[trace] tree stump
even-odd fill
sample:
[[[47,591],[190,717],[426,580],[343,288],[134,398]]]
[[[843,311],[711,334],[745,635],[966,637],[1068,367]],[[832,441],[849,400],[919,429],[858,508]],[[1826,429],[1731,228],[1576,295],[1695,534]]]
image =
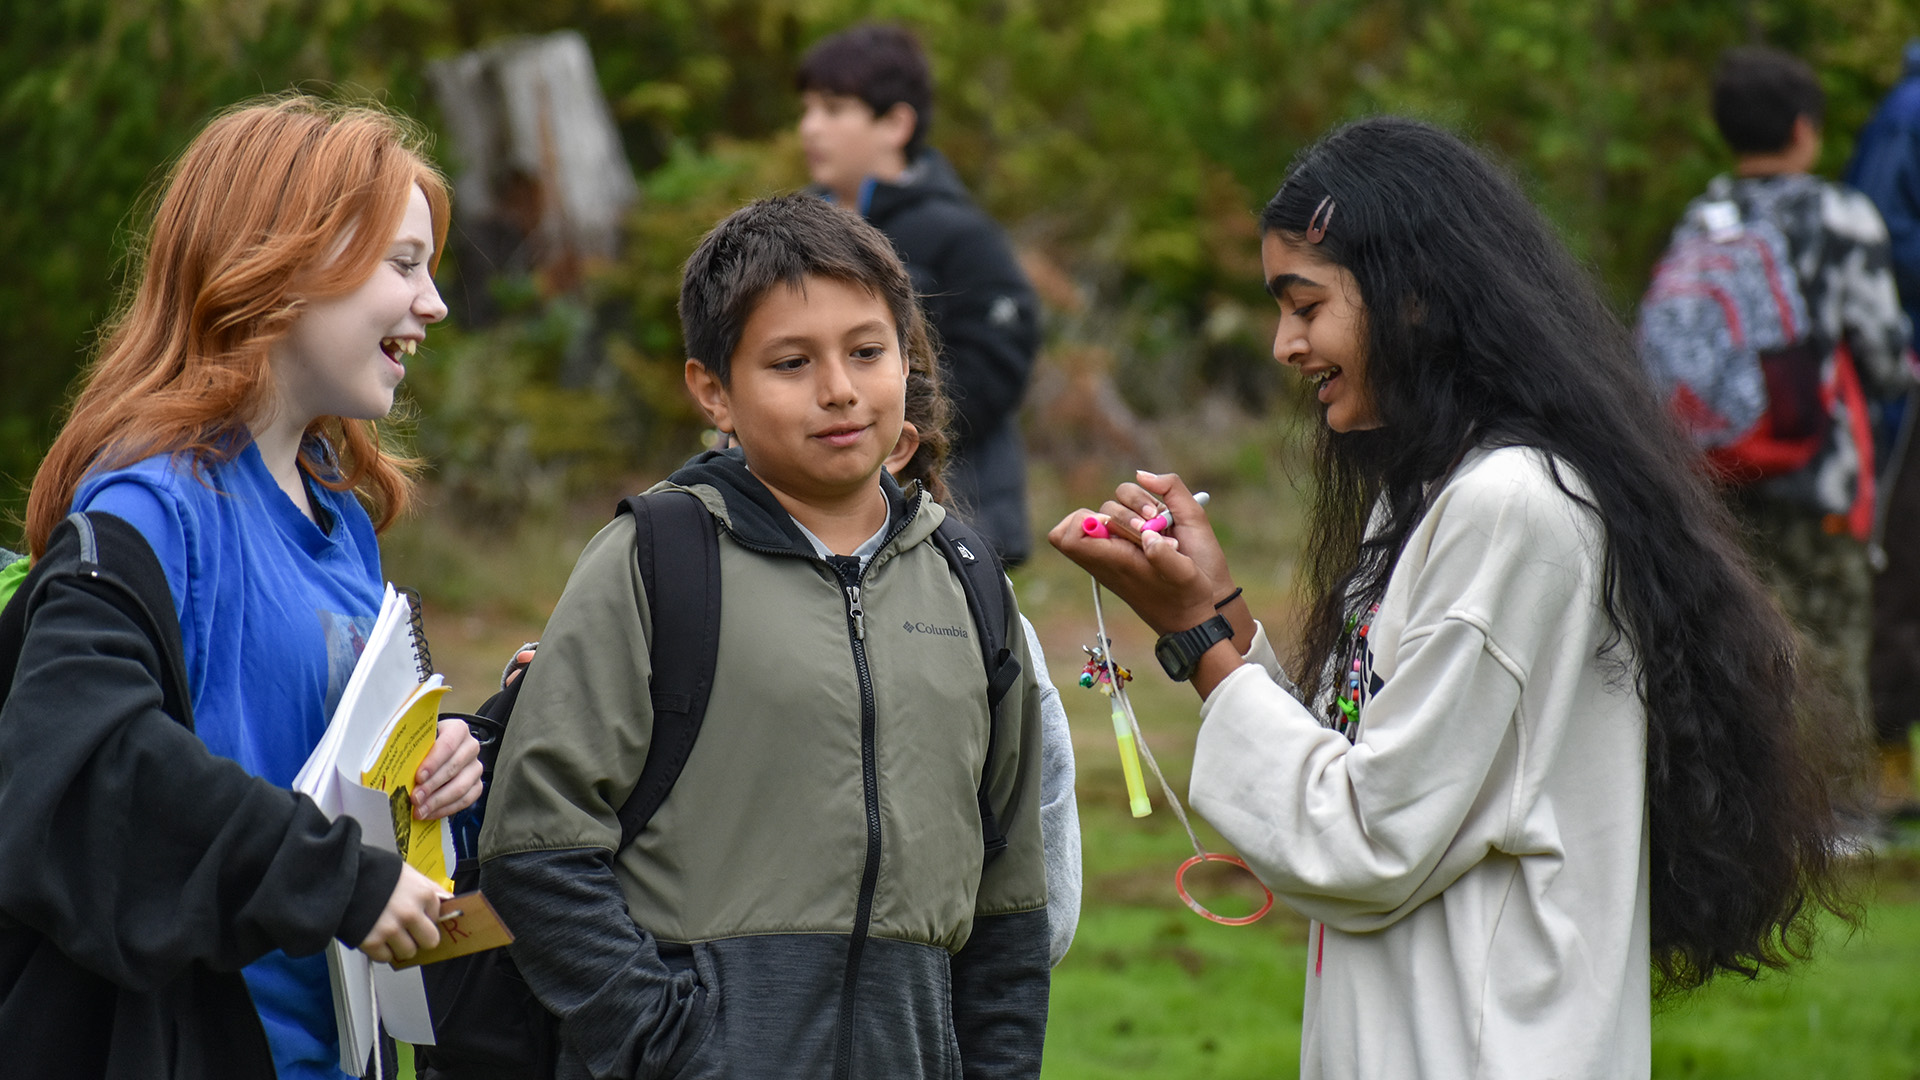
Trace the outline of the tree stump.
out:
[[[482,326],[496,315],[486,284],[497,273],[531,273],[544,297],[576,290],[589,266],[617,254],[623,219],[640,194],[584,38],[572,30],[542,36],[515,38],[429,65],[427,76],[453,144],[455,203],[465,322]]]

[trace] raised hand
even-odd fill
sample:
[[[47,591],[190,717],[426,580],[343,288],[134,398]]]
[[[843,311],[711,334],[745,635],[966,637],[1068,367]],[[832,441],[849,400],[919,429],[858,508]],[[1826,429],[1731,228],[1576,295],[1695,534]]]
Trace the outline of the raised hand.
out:
[[[1130,606],[1150,627],[1162,634],[1186,629],[1212,617],[1214,601],[1232,590],[1215,581],[1214,572],[1225,576],[1227,567],[1201,507],[1177,477],[1140,473],[1142,482],[1165,489],[1158,493],[1140,484],[1122,484],[1098,512],[1110,534],[1105,538],[1088,535],[1081,522],[1094,512],[1076,509],[1048,534],[1052,544]],[[1174,525],[1165,533],[1142,531],[1141,524],[1160,510],[1162,493],[1169,497],[1165,505],[1173,511]],[[1199,553],[1197,560],[1184,549],[1190,541]]]

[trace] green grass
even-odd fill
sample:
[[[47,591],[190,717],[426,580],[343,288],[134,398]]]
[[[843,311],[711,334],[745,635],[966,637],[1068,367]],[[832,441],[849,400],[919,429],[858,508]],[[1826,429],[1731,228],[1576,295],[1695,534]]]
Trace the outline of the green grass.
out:
[[[1281,907],[1251,928],[1212,925],[1187,911],[1173,894],[1171,872],[1187,854],[1185,838],[1162,809],[1140,823],[1128,817],[1112,748],[1081,748],[1083,832],[1088,870],[1088,894],[1073,949],[1055,972],[1044,1075],[1045,1079],[1183,1077],[1231,1080],[1296,1076],[1306,950],[1304,921]],[[1662,1006],[1654,1018],[1654,1077],[1691,1080],[1910,1080],[1920,1076],[1920,886],[1920,862],[1911,851],[1884,860],[1878,885],[1868,885],[1865,918],[1856,931],[1828,920],[1812,963],[1753,981],[1723,979],[1683,1001]]]
[[[1221,1078],[1297,1074],[1305,949],[1296,919],[1281,917],[1243,928],[1221,927],[1200,919],[1184,909],[1103,903],[1087,907],[1072,951],[1054,975],[1044,1073],[1048,1080],[1145,1077]]]
[[[1882,878],[1901,876],[1908,880],[1882,881],[1860,927],[1852,933],[1832,922],[1812,962],[1787,974],[1771,974],[1756,981],[1722,980],[1697,997],[1660,1011],[1655,1018],[1654,1073],[1661,1078],[1795,1077],[1804,1080],[1906,1080],[1920,1076],[1920,892],[1910,882],[1919,864],[1910,852],[1884,862]]]

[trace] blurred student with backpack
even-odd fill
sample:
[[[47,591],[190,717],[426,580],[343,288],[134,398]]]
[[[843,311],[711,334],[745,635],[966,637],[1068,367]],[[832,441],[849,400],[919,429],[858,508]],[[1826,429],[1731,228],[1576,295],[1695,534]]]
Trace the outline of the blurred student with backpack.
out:
[[[1919,813],[1912,747],[1914,727],[1920,723],[1920,459],[1916,459],[1914,428],[1920,417],[1913,392],[1885,413],[1877,430],[1876,447],[1887,454],[1879,470],[1882,487],[1881,531],[1885,562],[1875,577],[1869,686],[1881,761],[1880,807],[1883,812],[1904,815]],[[1877,206],[1889,233],[1893,273],[1910,325],[1920,325],[1920,38],[1907,44],[1903,76],[1862,132],[1845,178]]]
[[[1717,176],[1688,207],[1641,306],[1640,347],[1656,383],[1725,484],[1766,581],[1806,638],[1806,667],[1833,689],[1864,735],[1872,583],[1869,554],[1876,502],[1872,425],[1876,413],[1913,386],[1905,356],[1909,333],[1892,278],[1886,229],[1872,204],[1861,193],[1810,174],[1820,155],[1825,96],[1811,68],[1785,52],[1744,46],[1723,54],[1711,86],[1714,120],[1736,159],[1732,174]]]
[[[558,1077],[1037,1077],[1048,999],[1048,919],[1040,824],[1041,694],[1006,582],[980,538],[919,490],[904,493],[883,468],[902,436],[910,371],[936,362],[906,269],[878,229],[808,194],[753,203],[717,225],[687,261],[681,295],[689,390],[738,449],[707,453],[648,494],[651,537],[666,514],[693,513],[717,559],[718,628],[697,742],[682,742],[667,797],[629,815],[656,762],[653,748],[691,707],[657,692],[673,671],[653,663],[670,606],[654,609],[642,558],[639,507],[591,540],[547,626],[503,739],[481,840],[483,888],[517,935],[511,955],[542,1005],[559,1019]],[[992,674],[982,669],[985,629],[973,603],[994,603],[1004,647]],[[989,568],[995,597],[965,583]]]
[[[1040,341],[1038,301],[1002,229],[975,205],[950,163],[926,142],[935,103],[927,59],[916,38],[902,27],[864,24],[821,40],[803,58],[797,80],[803,107],[799,130],[816,193],[856,212],[885,233],[909,271],[939,345],[946,388],[958,414],[948,478],[958,506],[986,536],[1008,567],[1024,561],[1030,550],[1024,455],[1018,416]]]

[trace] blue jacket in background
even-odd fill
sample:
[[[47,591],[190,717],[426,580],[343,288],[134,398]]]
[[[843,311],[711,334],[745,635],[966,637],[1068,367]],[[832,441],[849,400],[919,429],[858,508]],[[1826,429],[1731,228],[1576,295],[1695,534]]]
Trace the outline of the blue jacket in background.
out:
[[[1894,272],[1903,307],[1916,327],[1920,327],[1920,38],[1907,44],[1902,80],[1893,88],[1862,132],[1844,180],[1865,194],[1879,209],[1889,231]]]

